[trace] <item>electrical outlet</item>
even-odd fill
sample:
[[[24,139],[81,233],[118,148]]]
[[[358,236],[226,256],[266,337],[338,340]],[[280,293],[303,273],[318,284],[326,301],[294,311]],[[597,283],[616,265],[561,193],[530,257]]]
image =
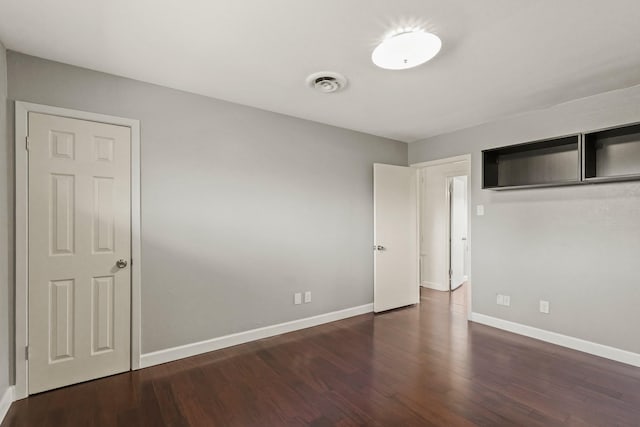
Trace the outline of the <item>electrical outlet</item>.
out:
[[[510,306],[510,296],[507,295],[497,294],[497,298],[496,301],[498,305],[505,306]]]
[[[310,303],[312,299],[311,296],[311,291],[306,291],[304,294],[304,303]]]
[[[302,294],[298,292],[294,294],[294,304],[297,305],[301,304],[302,302]]]
[[[540,312],[545,314],[549,314],[550,310],[550,305],[548,301],[540,300],[539,303],[539,310]]]

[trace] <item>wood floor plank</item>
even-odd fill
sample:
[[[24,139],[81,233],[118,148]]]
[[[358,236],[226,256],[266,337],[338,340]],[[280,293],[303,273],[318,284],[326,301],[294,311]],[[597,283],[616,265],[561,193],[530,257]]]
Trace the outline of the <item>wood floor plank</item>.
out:
[[[452,293],[422,290],[420,305],[377,315],[369,314],[254,342],[153,367],[42,393],[14,403],[0,427],[105,427],[316,426],[370,426],[374,427],[399,426],[541,426],[640,426],[640,369],[466,321],[464,287]]]

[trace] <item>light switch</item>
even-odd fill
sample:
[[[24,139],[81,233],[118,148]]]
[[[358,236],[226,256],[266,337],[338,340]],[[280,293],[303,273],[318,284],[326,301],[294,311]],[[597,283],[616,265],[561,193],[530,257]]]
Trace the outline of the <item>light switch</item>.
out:
[[[539,311],[542,313],[549,314],[550,309],[550,305],[548,301],[540,300],[539,305]]]
[[[482,205],[478,205],[477,204],[476,209],[477,216],[483,216],[484,214],[484,206]]]

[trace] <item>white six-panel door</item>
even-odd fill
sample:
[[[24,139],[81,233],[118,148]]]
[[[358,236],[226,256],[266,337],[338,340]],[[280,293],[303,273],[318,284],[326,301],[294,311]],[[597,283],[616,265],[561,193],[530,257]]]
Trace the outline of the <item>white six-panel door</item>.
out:
[[[379,312],[418,303],[419,299],[417,219],[417,170],[413,168],[374,163],[374,311]]]
[[[130,370],[130,273],[131,207],[130,202],[131,128],[30,112],[28,117],[29,159],[29,271],[29,394]]]

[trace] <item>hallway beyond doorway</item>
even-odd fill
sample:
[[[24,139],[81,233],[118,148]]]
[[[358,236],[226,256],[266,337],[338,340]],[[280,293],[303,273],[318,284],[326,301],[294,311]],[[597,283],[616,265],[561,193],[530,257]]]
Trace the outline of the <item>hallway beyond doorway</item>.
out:
[[[421,304],[425,304],[430,308],[436,308],[443,311],[446,306],[453,313],[466,315],[467,309],[467,287],[470,285],[466,282],[451,292],[441,291],[421,287],[420,297],[421,301]]]

